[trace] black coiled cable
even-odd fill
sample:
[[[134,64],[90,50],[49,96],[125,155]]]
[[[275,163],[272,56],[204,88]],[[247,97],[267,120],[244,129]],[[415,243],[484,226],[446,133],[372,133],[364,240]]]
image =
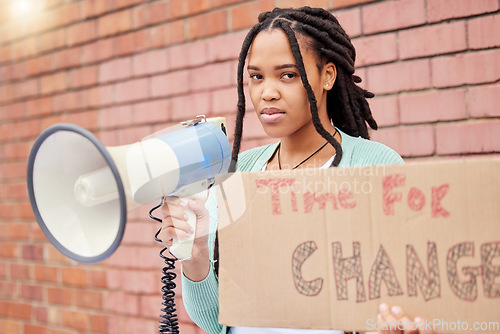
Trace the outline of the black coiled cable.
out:
[[[175,304],[175,290],[176,285],[174,281],[177,276],[174,271],[175,267],[176,258],[168,257],[164,255],[164,252],[168,251],[167,246],[160,251],[160,256],[164,261],[166,265],[162,270],[163,276],[161,279],[163,286],[161,290],[163,294],[163,300],[162,305],[165,307],[160,310],[164,313],[159,316],[161,317],[158,334],[175,334],[179,333],[179,324]],[[161,222],[163,221],[155,216],[151,213],[163,205],[163,197],[161,203],[153,208],[149,212],[149,217],[156,221]],[[154,237],[157,242],[163,242],[158,237],[161,230],[160,228]]]

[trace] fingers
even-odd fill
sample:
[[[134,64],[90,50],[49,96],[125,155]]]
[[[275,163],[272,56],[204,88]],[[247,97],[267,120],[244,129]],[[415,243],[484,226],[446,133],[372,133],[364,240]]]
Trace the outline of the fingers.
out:
[[[381,333],[396,333],[413,334],[417,333],[424,334],[432,334],[432,331],[426,330],[425,321],[418,317],[414,319],[410,318],[403,310],[401,307],[397,306],[390,307],[384,303],[379,305],[379,313],[376,320],[380,323]]]

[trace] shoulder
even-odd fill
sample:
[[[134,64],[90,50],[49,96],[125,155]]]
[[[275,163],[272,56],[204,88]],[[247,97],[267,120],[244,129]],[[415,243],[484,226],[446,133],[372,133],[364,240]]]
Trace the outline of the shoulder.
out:
[[[251,171],[260,170],[269,159],[277,147],[277,143],[260,146],[250,149],[243,152],[238,155],[238,171]]]
[[[343,156],[340,165],[345,166],[379,165],[386,164],[400,164],[404,162],[400,155],[395,151],[384,144],[359,137],[352,137],[342,132],[342,140]]]

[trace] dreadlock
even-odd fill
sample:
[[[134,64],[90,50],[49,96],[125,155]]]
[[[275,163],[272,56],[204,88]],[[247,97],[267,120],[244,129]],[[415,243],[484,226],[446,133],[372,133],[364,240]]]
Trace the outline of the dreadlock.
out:
[[[375,96],[357,85],[362,79],[354,75],[355,49],[349,37],[340,25],[337,19],[329,12],[321,8],[302,7],[298,9],[286,9],[276,8],[272,11],[264,12],[259,15],[259,23],[252,27],[244,41],[239,56],[237,72],[238,98],[237,113],[232,154],[232,160],[229,171],[235,172],[241,142],[246,105],[243,84],[243,77],[245,62],[250,48],[257,34],[264,30],[280,29],[286,34],[304,87],[308,97],[313,124],[317,132],[329,142],[336,149],[336,154],[331,166],[338,166],[342,157],[342,149],[340,144],[323,126],[319,118],[316,98],[308,81],[298,41],[296,35],[310,37],[312,41],[311,49],[316,52],[319,62],[324,63],[331,62],[336,65],[337,75],[333,88],[327,94],[327,111],[329,119],[342,131],[352,136],[369,139],[367,123],[373,129],[377,129],[377,124],[373,117],[366,99]]]

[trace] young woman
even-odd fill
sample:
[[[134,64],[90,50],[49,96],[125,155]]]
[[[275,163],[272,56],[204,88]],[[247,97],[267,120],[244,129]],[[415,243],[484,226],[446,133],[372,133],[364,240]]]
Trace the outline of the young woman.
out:
[[[252,28],[244,41],[239,59],[238,74],[238,93],[239,99],[231,171],[254,171],[321,167],[319,168],[402,163],[401,157],[391,149],[379,143],[369,141],[367,123],[373,129],[377,128],[366,99],[374,95],[356,85],[362,80],[354,74],[355,50],[349,38],[332,14],[323,9],[304,7],[299,9],[276,9],[259,15],[259,23]],[[164,218],[162,231],[158,237],[168,246],[174,237],[183,238],[186,234],[197,233],[192,260],[182,262],[183,299],[186,310],[195,323],[209,333],[226,333],[227,329],[218,323],[218,297],[216,233],[217,225],[217,204],[213,190],[205,203],[176,198],[168,198],[162,209]],[[277,139],[278,143],[255,148],[239,154],[246,103],[243,88],[243,79],[245,71],[249,78],[248,88],[251,101],[264,130],[269,136]],[[316,331],[281,329],[231,328],[229,332],[238,334],[251,333],[333,333],[337,331]],[[186,222],[183,209],[187,205],[197,213],[197,230],[191,232]],[[407,317],[398,307],[392,312],[383,305],[379,320],[385,321]]]

